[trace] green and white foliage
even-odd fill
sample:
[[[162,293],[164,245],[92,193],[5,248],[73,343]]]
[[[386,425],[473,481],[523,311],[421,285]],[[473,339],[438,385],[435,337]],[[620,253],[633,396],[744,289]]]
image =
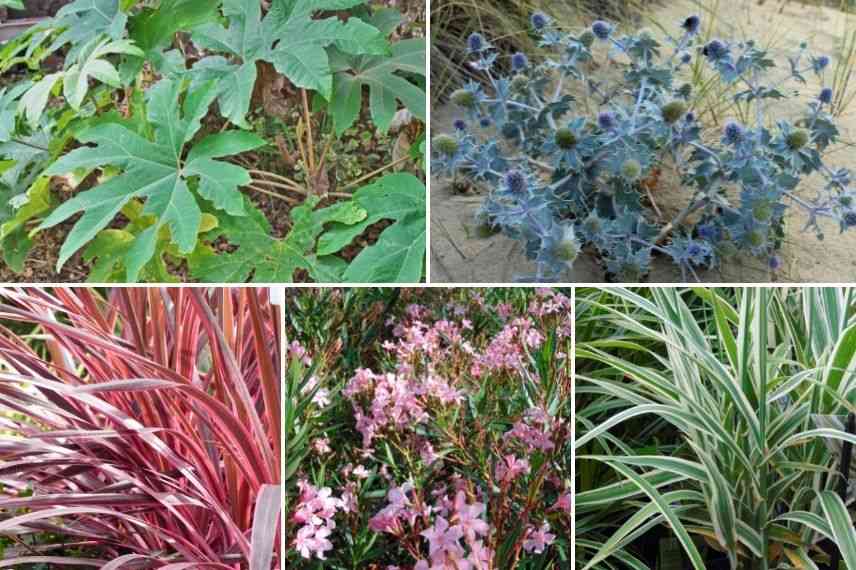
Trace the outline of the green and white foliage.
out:
[[[690,568],[702,570],[715,558],[734,569],[815,568],[831,553],[827,541],[831,539],[849,568],[856,568],[856,536],[850,512],[838,495],[837,460],[827,441],[856,443],[856,435],[836,427],[817,427],[817,415],[841,415],[856,412],[856,295],[852,289],[691,289],[655,288],[648,290],[580,290],[577,295],[576,393],[576,536],[578,568],[649,568],[642,558],[650,555],[633,546],[636,539],[661,525],[677,541]]]

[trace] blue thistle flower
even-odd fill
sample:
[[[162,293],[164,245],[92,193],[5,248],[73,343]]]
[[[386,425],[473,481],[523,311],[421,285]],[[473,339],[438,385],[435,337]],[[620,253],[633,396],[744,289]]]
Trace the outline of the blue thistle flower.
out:
[[[843,216],[843,222],[846,227],[849,228],[856,226],[856,211],[847,211]]]
[[[711,242],[715,242],[719,240],[720,234],[719,229],[715,225],[711,224],[703,224],[699,225],[697,229],[699,238]]]
[[[768,261],[768,266],[772,271],[776,271],[782,267],[783,261],[781,257],[777,255],[772,255]]]
[[[528,186],[526,177],[520,170],[510,170],[503,177],[504,184],[508,191],[514,194],[521,194],[525,192]]]
[[[592,23],[591,30],[594,35],[601,40],[607,40],[611,34],[613,29],[611,25],[603,21],[599,20]]]
[[[490,118],[486,117],[482,117],[479,122],[481,128],[486,128],[490,127],[492,123]]]
[[[826,104],[831,104],[833,97],[833,90],[828,87],[824,87],[821,91],[818,97],[821,103]]]
[[[688,52],[684,52],[682,55],[680,60],[682,64],[689,64],[692,60],[692,55]]]
[[[695,15],[691,15],[684,20],[682,27],[687,33],[693,35],[697,33],[699,29],[700,25],[700,20],[699,16]]]
[[[547,26],[550,20],[548,16],[542,12],[536,12],[531,15],[530,21],[533,28],[537,30],[541,30]]]
[[[695,118],[694,113],[690,112],[688,112],[685,116],[685,120],[687,123],[691,123],[695,121]]]
[[[612,129],[615,125],[615,116],[612,112],[608,111],[603,111],[598,114],[597,122],[600,128],[604,130],[608,130]]]
[[[466,131],[467,127],[467,125],[465,121],[461,119],[458,119],[454,121],[453,125],[456,131]]]
[[[743,139],[744,131],[743,126],[734,121],[730,121],[725,125],[724,134],[725,142],[733,145],[738,143]]]
[[[467,44],[469,52],[474,53],[482,52],[485,48],[485,39],[481,34],[473,32],[467,39]]]
[[[523,52],[518,52],[513,54],[511,58],[511,69],[516,72],[527,68],[529,64],[528,58]]]
[[[830,62],[830,58],[826,55],[822,55],[817,58],[815,62],[817,70],[823,70],[828,66]]]
[[[725,58],[729,52],[728,46],[720,40],[714,39],[709,42],[703,49],[703,53],[710,61],[716,62]]]

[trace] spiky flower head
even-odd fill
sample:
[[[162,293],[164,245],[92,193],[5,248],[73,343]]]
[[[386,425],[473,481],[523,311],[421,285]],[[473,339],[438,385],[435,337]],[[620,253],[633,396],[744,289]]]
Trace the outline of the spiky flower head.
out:
[[[467,42],[468,50],[472,53],[478,53],[484,50],[486,43],[484,37],[480,33],[474,32],[469,35]]]
[[[726,143],[734,145],[740,142],[744,135],[744,130],[742,125],[735,121],[730,121],[726,123],[724,130],[724,136]]]
[[[601,219],[593,212],[583,221],[583,227],[585,231],[592,235],[599,234],[603,229],[603,223]]]
[[[683,117],[687,110],[686,104],[680,100],[674,100],[665,104],[661,109],[661,111],[664,121],[669,124],[673,124]]]
[[[753,207],[752,212],[754,218],[759,221],[764,222],[768,221],[772,218],[773,214],[773,208],[771,204],[766,202],[759,202]]]
[[[635,181],[641,174],[642,168],[640,162],[632,157],[623,162],[621,169],[621,174],[627,181]]]
[[[613,30],[612,26],[606,22],[600,20],[596,20],[591,26],[591,31],[598,39],[603,40],[608,40]]]
[[[555,244],[553,252],[555,257],[569,264],[573,263],[579,253],[580,247],[575,235],[572,225],[569,224],[564,227],[562,237]]]
[[[460,131],[466,131],[467,127],[467,125],[465,121],[461,119],[456,119],[453,124],[455,130]]]
[[[703,49],[703,54],[709,59],[714,62],[718,61],[726,57],[729,52],[727,45],[719,39],[712,39]]]
[[[768,259],[768,264],[769,268],[773,271],[777,271],[782,267],[783,263],[782,258],[778,255],[773,255]]]
[[[844,225],[848,228],[856,226],[856,211],[847,211],[843,216],[843,221]]]
[[[590,29],[586,29],[581,33],[579,37],[579,41],[588,48],[592,46],[596,38],[594,34]]]
[[[597,120],[599,127],[604,130],[608,130],[612,129],[615,125],[615,116],[613,112],[607,111],[601,111],[598,115]]]
[[[521,194],[525,192],[528,186],[527,176],[522,172],[518,170],[511,170],[506,172],[503,178],[503,183],[508,191],[514,194]]]
[[[446,134],[440,134],[435,136],[432,142],[432,147],[442,154],[448,156],[454,155],[459,150],[459,142],[453,137]]]
[[[575,147],[578,142],[576,134],[569,128],[565,127],[556,130],[554,137],[555,142],[558,147],[564,150],[569,150]]]
[[[821,103],[826,104],[831,104],[833,97],[833,90],[828,87],[824,87],[821,91],[818,97]]]
[[[450,96],[451,101],[456,105],[466,108],[474,108],[476,105],[476,98],[474,93],[466,89],[456,89]]]
[[[688,52],[684,52],[681,56],[680,60],[682,64],[689,64],[692,60],[692,55]]]
[[[530,20],[532,27],[536,30],[541,30],[549,24],[550,20],[548,16],[542,12],[539,11],[532,14]]]
[[[764,232],[759,229],[752,229],[746,235],[748,243],[753,247],[759,247],[763,245],[765,241],[765,236]]]
[[[719,256],[727,258],[735,256],[739,251],[735,243],[729,240],[725,240],[719,242],[716,247],[716,251]]]
[[[492,123],[490,118],[488,117],[483,117],[479,119],[479,124],[481,128],[486,128],[490,127]]]
[[[510,85],[511,90],[516,91],[523,91],[527,88],[529,81],[525,75],[521,74],[517,74],[512,77]]]
[[[681,27],[689,34],[693,35],[697,33],[700,27],[700,19],[698,15],[691,15],[685,19]]]
[[[817,57],[815,61],[816,67],[819,72],[824,69],[828,66],[830,62],[830,58],[826,55],[822,55]]]
[[[511,56],[511,69],[514,71],[520,71],[527,68],[529,64],[528,58],[523,52],[517,52]]]
[[[810,136],[808,131],[804,129],[797,129],[789,134],[786,139],[786,143],[791,150],[798,150],[804,147],[809,142]]]
[[[685,121],[688,123],[692,123],[694,120],[695,122],[695,116],[692,112],[688,112],[685,116]]]

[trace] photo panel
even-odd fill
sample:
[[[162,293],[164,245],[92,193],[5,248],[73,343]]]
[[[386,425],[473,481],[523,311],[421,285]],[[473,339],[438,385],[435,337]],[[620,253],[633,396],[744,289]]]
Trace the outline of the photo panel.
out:
[[[287,568],[468,569],[518,568],[571,569],[571,291],[558,289],[477,288],[304,288],[285,290],[285,564]]]

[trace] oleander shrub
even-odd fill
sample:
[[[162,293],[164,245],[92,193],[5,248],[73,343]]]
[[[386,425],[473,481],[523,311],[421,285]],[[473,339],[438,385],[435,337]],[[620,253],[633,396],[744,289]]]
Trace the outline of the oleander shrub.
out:
[[[286,302],[287,367],[285,382],[285,563],[287,568],[528,569],[571,569],[570,298],[559,291],[514,289],[330,290],[301,291]]]
[[[759,257],[775,271],[779,266],[787,208],[798,208],[806,214],[806,228],[823,240],[819,219],[833,219],[843,232],[856,225],[856,208],[849,170],[828,165],[823,155],[840,136],[830,112],[834,94],[829,87],[810,95],[800,118],[785,119],[777,103],[794,95],[775,74],[777,62],[755,41],[699,40],[700,17],[691,15],[681,25],[678,35],[659,40],[646,28],[626,35],[601,19],[582,31],[568,33],[540,11],[531,16],[530,31],[555,55],[545,58],[498,51],[487,37],[474,32],[468,39],[469,66],[485,78],[487,85],[471,80],[449,96],[461,113],[453,132],[435,135],[432,146],[433,171],[452,177],[464,177],[490,189],[476,217],[482,233],[501,232],[524,243],[527,256],[537,262],[536,280],[557,279],[572,265],[584,247],[596,252],[609,278],[632,283],[645,278],[654,255],[666,257],[679,267],[686,279],[700,270],[719,266],[740,253]],[[690,66],[708,69],[748,113],[748,120],[726,119],[714,141],[702,138],[702,126],[693,109],[693,84],[682,79]],[[666,168],[679,179],[686,206],[671,218],[662,220],[648,192]],[[798,87],[809,73],[822,76],[831,59],[810,53],[804,43],[788,59],[787,80]],[[812,196],[800,195],[800,185],[810,176],[822,176],[826,183]],[[571,95],[566,88],[573,83],[581,95]]]
[[[0,290],[0,543],[2,568],[184,568],[268,570],[281,567],[281,445],[280,315],[265,289],[57,289]]]

